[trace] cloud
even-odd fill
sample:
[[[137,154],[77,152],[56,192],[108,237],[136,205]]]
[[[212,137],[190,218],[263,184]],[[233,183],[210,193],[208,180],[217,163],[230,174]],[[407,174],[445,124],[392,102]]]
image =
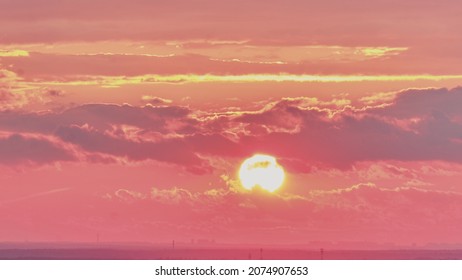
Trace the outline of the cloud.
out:
[[[405,161],[439,160],[462,163],[462,152],[460,140],[462,139],[462,127],[460,123],[461,114],[457,110],[462,104],[459,100],[462,95],[461,89],[457,88],[450,91],[446,90],[428,90],[403,92],[387,107],[362,111],[352,110],[337,110],[334,116],[330,116],[328,112],[322,111],[315,107],[303,108],[298,105],[285,102],[280,102],[264,111],[256,113],[246,113],[235,120],[252,125],[259,125],[266,128],[277,125],[287,128],[297,128],[298,133],[283,133],[278,131],[257,137],[249,135],[241,137],[241,144],[252,149],[277,155],[282,158],[297,159],[314,164],[342,168],[350,167],[357,162],[366,161],[392,160]],[[404,116],[411,117],[419,117],[420,121],[410,127],[403,127],[399,121]]]
[[[184,107],[174,106],[154,106],[148,105],[141,107],[136,107],[128,105],[104,104],[86,104],[64,110],[63,112],[35,113],[26,113],[14,111],[4,111],[0,112],[0,128],[5,130],[16,131],[28,131],[46,133],[53,133],[59,126],[70,126],[74,125],[81,126],[86,125],[99,130],[108,130],[114,125],[128,125],[137,127],[146,130],[151,129],[163,133],[169,132],[169,123],[175,121],[178,127],[186,129],[190,125],[194,124],[194,120],[187,117],[191,110]]]
[[[440,42],[454,37],[454,30],[447,27],[458,19],[452,11],[459,7],[452,1],[445,1],[445,5],[437,6],[424,2],[417,7],[406,5],[396,1],[372,3],[361,0],[352,2],[346,7],[342,1],[335,0],[315,4],[297,0],[290,7],[278,0],[268,1],[265,9],[261,9],[261,2],[249,3],[245,1],[223,1],[219,3],[210,0],[192,3],[177,0],[155,4],[139,0],[127,5],[124,1],[65,1],[59,5],[54,1],[48,0],[38,4],[27,1],[20,1],[1,3],[0,18],[5,22],[10,22],[14,24],[3,24],[1,30],[4,42],[49,42],[64,41],[116,40],[127,39],[145,41],[162,39],[181,40],[203,38],[212,38],[216,40],[236,41],[247,40],[278,42],[283,40],[276,40],[274,34],[268,34],[267,30],[274,30],[281,34],[285,41],[294,42],[306,41],[336,45],[347,43],[363,46],[370,42],[391,43],[401,42],[418,44],[427,39],[426,44],[433,43],[418,30],[434,28]],[[409,15],[413,17],[413,24],[409,25],[407,20]],[[236,25],[235,14],[239,14],[240,22]],[[338,28],[340,21],[343,28]],[[305,17],[308,12],[311,16]]]
[[[428,191],[411,187],[404,187],[392,189],[383,188],[370,184],[360,184],[346,188],[329,191],[314,191],[305,197],[263,193],[259,191],[243,191],[220,189],[211,189],[201,192],[194,192],[181,188],[163,189],[153,188],[149,194],[137,195],[139,203],[132,203],[125,198],[114,197],[120,207],[147,209],[152,213],[150,219],[159,223],[168,221],[177,228],[190,227],[189,236],[195,236],[198,232],[209,237],[226,228],[235,239],[239,236],[259,235],[259,242],[283,242],[290,236],[295,243],[320,238],[317,240],[355,240],[383,242],[394,240],[401,240],[401,242],[420,242],[444,237],[448,241],[457,241],[460,230],[456,225],[461,218],[462,195],[449,192]],[[198,229],[197,223],[212,231],[207,233]],[[280,228],[268,234],[270,228]],[[173,209],[182,209],[181,213]],[[161,210],[164,215],[157,215]]]
[[[134,161],[141,161],[151,159],[179,165],[199,173],[211,170],[211,166],[200,156],[216,156],[242,158],[255,153],[268,153],[280,158],[290,172],[309,172],[314,169],[332,168],[347,169],[361,162],[388,161],[441,161],[462,163],[462,114],[457,110],[462,104],[462,92],[459,87],[451,90],[439,89],[413,90],[401,92],[387,106],[379,108],[374,107],[358,109],[347,103],[343,107],[336,104],[303,99],[284,99],[270,103],[258,111],[248,112],[223,113],[211,117],[204,113],[198,114],[193,109],[169,104],[138,107],[127,105],[99,104],[86,104],[59,112],[37,113],[23,113],[15,111],[0,111],[0,129],[16,133],[37,133],[58,137],[63,141],[79,147],[85,152],[124,158]]]
[[[168,163],[172,163],[185,166],[187,170],[196,173],[205,173],[210,169],[205,161],[201,160],[187,144],[181,139],[171,139],[158,141],[154,142],[150,141],[133,141],[129,139],[118,138],[93,130],[76,126],[60,127],[55,134],[64,141],[79,146],[85,151],[99,153],[107,154],[119,157],[125,157],[132,161],[141,161],[150,159]]]
[[[126,189],[118,189],[114,194],[115,197],[123,201],[128,202],[132,202],[140,199],[144,199],[146,197],[143,194],[135,191],[131,191]]]
[[[45,45],[75,42],[132,42],[139,43],[152,42],[171,43],[184,48],[186,53],[211,45],[218,55],[210,55],[212,59],[243,63],[227,65],[222,73],[242,68],[249,62],[265,67],[271,65],[281,69],[285,61],[308,62],[304,65],[293,67],[294,71],[316,69],[317,74],[335,71],[361,73],[425,73],[432,72],[449,74],[458,72],[460,40],[454,40],[459,33],[452,27],[459,21],[454,11],[459,10],[455,1],[445,1],[445,5],[437,6],[424,2],[418,8],[407,6],[397,1],[374,3],[362,0],[352,1],[347,8],[342,1],[334,0],[315,4],[297,0],[290,8],[279,0],[268,1],[264,10],[259,2],[251,3],[243,1],[203,1],[193,4],[182,1],[172,1],[160,4],[141,1],[128,5],[122,1],[80,1],[76,3],[66,1],[58,5],[53,0],[47,0],[38,5],[23,1],[0,3],[0,34],[5,34],[0,39],[2,45],[36,43]],[[118,64],[123,58],[114,59],[107,59],[104,68],[95,63],[86,70],[101,69],[112,72],[122,69],[131,73],[140,71],[134,62],[125,67],[106,67],[112,63]],[[182,71],[193,68],[202,68],[201,64],[181,64]],[[324,63],[312,64],[312,57],[322,57]],[[362,64],[351,67],[347,62],[355,58]],[[76,65],[66,69],[82,69],[83,64],[76,59]],[[420,30],[434,30],[431,39]],[[65,59],[50,60],[50,69],[55,64]],[[266,30],[274,30],[282,36],[275,36]],[[234,14],[239,14],[240,20],[236,25]],[[255,48],[262,51],[260,55],[253,55]],[[369,63],[371,57],[377,58],[377,62]],[[438,42],[452,41],[444,46]],[[118,47],[107,47],[108,52]],[[331,63],[332,59],[343,62]],[[144,65],[142,57],[137,60]],[[409,16],[414,19],[409,25]]]
[[[62,86],[71,85],[113,87],[117,87],[125,85],[144,84],[144,85],[164,83],[176,84],[193,83],[251,83],[274,82],[318,83],[350,83],[373,82],[400,82],[426,80],[429,81],[454,80],[458,80],[462,79],[462,75],[430,75],[350,75],[329,75],[307,74],[287,74],[281,73],[267,74],[251,73],[249,74],[226,75],[214,74],[176,74],[168,75],[150,74],[134,76],[128,76],[80,75],[68,76],[63,80],[58,76],[52,76],[45,79],[35,79],[27,83],[31,85],[37,85]]]
[[[399,119],[404,119],[418,117],[424,117],[432,114],[439,113],[446,115],[461,115],[460,108],[462,105],[462,87],[457,87],[452,89],[442,88],[416,89],[406,90],[397,94],[393,101],[391,106],[389,106],[372,110],[373,113]]]
[[[200,153],[216,155],[237,156],[239,149],[238,145],[220,134],[201,133],[202,128],[197,120],[189,116],[190,110],[184,107],[172,106],[150,106],[136,107],[128,105],[96,104],[86,104],[57,113],[25,113],[14,111],[6,111],[0,112],[0,129],[12,132],[25,132],[46,134],[59,137],[63,141],[79,147],[85,152],[122,157],[132,161],[141,161],[151,159],[163,162],[178,164],[195,173],[209,172],[210,166],[196,154]]]
[[[12,164],[24,163],[47,164],[59,161],[71,161],[76,160],[75,156],[69,151],[65,149],[58,144],[50,141],[42,137],[26,137],[20,134],[12,134],[9,136],[0,138],[0,163],[9,165]]]
[[[29,53],[27,51],[21,50],[4,50],[0,49],[0,57],[18,57],[29,56]]]
[[[151,74],[163,75],[188,74],[204,75],[208,74],[225,75],[233,75],[281,73],[302,74],[349,74],[353,75],[360,73],[379,74],[378,69],[383,69],[382,74],[405,74],[410,72],[400,72],[398,68],[387,64],[381,68],[374,64],[374,57],[387,56],[395,52],[372,47],[365,48],[361,47],[304,45],[300,46],[232,45],[221,45],[203,41],[211,47],[203,48],[187,48],[187,42],[149,42],[139,43],[110,41],[91,43],[58,43],[52,49],[43,44],[17,45],[30,50],[27,56],[4,56],[1,61],[6,65],[10,65],[28,79],[40,78],[54,76],[60,77],[64,76],[139,76]],[[366,50],[376,50],[377,56],[366,55]]]
[[[51,96],[46,92],[42,93],[36,90],[41,87],[32,87],[29,85],[25,84],[23,78],[16,73],[10,70],[2,69],[0,63],[0,110],[13,110],[25,107],[25,105],[32,104],[34,105],[44,103],[48,101],[47,96]]]
[[[428,229],[429,225],[435,226],[438,225],[444,228],[445,234],[449,234],[454,227],[454,222],[461,218],[457,205],[462,198],[462,194],[447,192],[430,191],[411,187],[404,187],[392,189],[385,189],[369,184],[361,184],[345,189],[341,189],[334,191],[321,192],[312,198],[319,203],[325,205],[326,209],[336,209],[341,211],[345,211],[346,215],[357,215],[357,217],[345,217],[345,219],[352,223],[358,223],[367,222],[370,227],[378,226],[383,227],[387,227],[386,231],[398,230],[402,232]],[[428,235],[433,234],[429,230]]]
[[[48,44],[26,56],[17,56],[3,57],[2,62],[16,72],[27,81],[35,85],[39,82],[51,85],[85,85],[118,86],[136,83],[147,83],[250,82],[267,82],[271,81],[288,82],[317,82],[321,83],[336,82],[410,82],[418,80],[435,81],[457,79],[462,79],[450,66],[423,74],[421,69],[425,69],[425,64],[414,57],[408,58],[410,66],[403,69],[401,57],[386,59],[371,59],[363,54],[361,47],[319,46],[292,46],[238,45],[236,49],[224,50],[218,47],[197,52],[182,48],[180,42],[177,49],[174,44],[169,44],[171,50],[165,48],[166,42],[149,43],[152,48],[145,53],[124,53],[127,48],[139,52],[141,43],[130,42],[128,47],[122,44],[120,53],[78,53],[79,45],[75,46],[76,50],[65,44],[58,44],[57,48],[64,48],[68,53],[49,53]],[[112,50],[117,47],[117,43],[108,42],[106,46],[98,46],[98,48]],[[247,50],[251,50],[248,58],[238,58]],[[311,57],[304,57],[311,49],[314,53]],[[227,53],[230,57],[219,58]],[[41,45],[30,45],[33,49]]]
[[[209,172],[210,168],[206,162],[196,155],[196,152],[205,150],[200,134],[191,136],[190,143],[178,136],[195,132],[198,128],[193,127],[196,121],[188,116],[190,112],[188,108],[173,106],[151,106],[135,107],[127,105],[95,104],[90,104],[71,108],[59,113],[23,113],[15,111],[6,111],[0,112],[1,130],[19,133],[39,133],[58,137],[63,141],[81,148],[83,152],[91,153],[85,158],[90,159],[101,158],[104,154],[112,156],[126,158],[131,161],[141,161],[151,159],[163,162],[177,164],[194,173],[200,173]],[[210,143],[210,149],[216,151],[225,147],[218,142]],[[169,137],[170,132],[173,136]]]
[[[368,180],[395,179],[395,178],[400,179],[407,179],[414,180],[417,175],[415,170],[411,170],[402,166],[398,165],[394,165],[389,163],[377,162],[364,162],[359,170],[355,170],[361,178]]]
[[[12,94],[8,91],[0,88],[0,103],[6,103],[10,101],[14,97],[13,94]]]
[[[62,97],[64,94],[65,93],[61,90],[57,89],[46,89],[45,93],[49,96],[52,97]]]
[[[142,97],[142,101],[147,102],[153,105],[163,105],[172,103],[172,100],[158,97],[147,95],[143,96]]]

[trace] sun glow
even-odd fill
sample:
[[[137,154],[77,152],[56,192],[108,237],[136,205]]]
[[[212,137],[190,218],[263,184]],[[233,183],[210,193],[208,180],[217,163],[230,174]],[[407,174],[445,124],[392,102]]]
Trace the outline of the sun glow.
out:
[[[276,160],[273,156],[257,154],[245,160],[241,165],[239,172],[239,178],[243,187],[246,189],[250,190],[258,186],[268,191],[272,192],[280,188],[284,181],[285,177],[285,173],[282,167],[278,164]]]

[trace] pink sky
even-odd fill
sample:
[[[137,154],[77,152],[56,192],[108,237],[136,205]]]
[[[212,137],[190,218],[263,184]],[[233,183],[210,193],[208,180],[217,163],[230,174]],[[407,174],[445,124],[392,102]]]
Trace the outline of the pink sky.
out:
[[[277,0],[261,1],[130,1],[0,0],[0,242],[16,241],[93,242],[97,233],[106,241],[132,241],[165,242],[172,240],[213,239],[220,243],[279,244],[306,243],[312,241],[360,241],[403,244],[449,243],[462,244],[462,91],[460,19],[462,5],[457,1],[281,1]],[[237,172],[242,161],[258,152],[274,156],[286,171],[286,183],[278,192],[247,191],[240,185]]]

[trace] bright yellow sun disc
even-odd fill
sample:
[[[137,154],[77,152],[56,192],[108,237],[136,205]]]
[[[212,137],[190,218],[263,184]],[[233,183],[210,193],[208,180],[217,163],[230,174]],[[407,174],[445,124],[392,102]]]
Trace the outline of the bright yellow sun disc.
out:
[[[245,160],[242,164],[239,171],[239,176],[242,186],[247,189],[250,190],[258,186],[268,191],[272,192],[280,188],[284,181],[285,177],[285,173],[282,167],[279,165],[274,157],[266,155],[257,154]]]

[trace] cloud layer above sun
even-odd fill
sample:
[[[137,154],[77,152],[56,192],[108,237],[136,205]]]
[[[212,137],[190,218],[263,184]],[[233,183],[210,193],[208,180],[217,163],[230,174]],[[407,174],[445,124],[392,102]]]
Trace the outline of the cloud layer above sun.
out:
[[[132,161],[154,160],[174,164],[197,171],[212,172],[212,165],[200,156],[241,158],[257,151],[268,153],[287,161],[289,169],[295,172],[308,172],[312,167],[346,169],[359,162],[395,160],[400,161],[442,161],[462,163],[462,130],[461,126],[462,116],[459,109],[462,104],[462,92],[459,87],[451,90],[441,89],[409,90],[397,93],[394,98],[381,105],[357,107],[333,103],[325,105],[310,98],[287,98],[270,102],[257,110],[235,111],[196,111],[192,108],[170,104],[161,104],[140,106],[108,104],[84,104],[59,111],[39,112],[3,111],[0,115],[0,127],[3,132],[3,160],[19,162],[51,162],[64,160],[91,161],[97,158]],[[43,145],[43,149],[26,149],[32,145]],[[12,143],[19,146],[15,149],[8,149]]]

